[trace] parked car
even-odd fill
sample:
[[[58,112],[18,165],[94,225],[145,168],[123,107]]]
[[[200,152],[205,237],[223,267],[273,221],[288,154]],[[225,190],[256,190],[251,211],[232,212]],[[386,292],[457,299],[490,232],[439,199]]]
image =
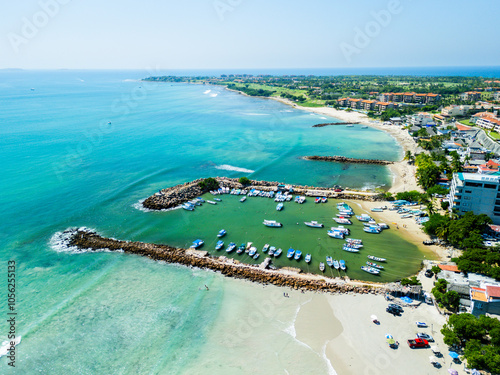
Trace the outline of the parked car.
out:
[[[403,308],[399,305],[391,303],[391,304],[388,305],[388,308],[391,308],[400,312],[400,313],[404,312]]]
[[[415,348],[425,348],[429,347],[429,344],[427,340],[416,338],[418,339],[412,339],[408,340],[408,344],[412,349]]]
[[[416,336],[417,338],[427,340],[429,342],[434,342],[434,340],[432,336],[425,333],[417,333]]]
[[[386,309],[386,312],[390,313],[394,315],[400,315],[401,311],[398,309],[396,309],[390,306],[389,305]]]
[[[421,327],[424,328],[428,327],[427,323],[418,321],[414,322],[416,323],[417,327]]]
[[[425,271],[425,276],[429,278],[433,276],[434,274],[432,270],[428,269]]]

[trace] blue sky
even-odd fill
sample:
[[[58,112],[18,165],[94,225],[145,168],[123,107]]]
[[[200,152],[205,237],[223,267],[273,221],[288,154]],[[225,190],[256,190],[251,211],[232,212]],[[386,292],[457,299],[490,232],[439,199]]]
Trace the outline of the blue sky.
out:
[[[327,0],[143,0],[139,1],[125,0],[24,0],[3,2],[0,18],[0,68],[51,69],[144,69],[148,67],[169,69],[293,68],[415,66],[447,66],[500,65],[500,34],[496,17],[500,12],[500,2],[495,0],[478,0],[473,3],[466,0],[353,0],[349,1]]]

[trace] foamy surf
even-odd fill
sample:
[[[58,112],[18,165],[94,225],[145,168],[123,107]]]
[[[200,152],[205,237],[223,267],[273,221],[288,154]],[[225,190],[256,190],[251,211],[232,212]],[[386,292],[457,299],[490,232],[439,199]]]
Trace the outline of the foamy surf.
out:
[[[0,347],[0,358],[3,356],[7,355],[11,346],[11,341],[7,340],[5,341],[3,341]],[[14,347],[18,345],[21,341],[21,336],[17,336],[13,341],[13,345]]]
[[[95,250],[91,249],[81,249],[75,246],[70,245],[70,241],[74,234],[78,231],[82,231],[90,233],[96,233],[96,231],[86,227],[82,227],[78,228],[70,228],[63,231],[57,232],[53,235],[49,241],[49,245],[54,251],[59,252],[78,254],[90,252],[110,252],[111,250],[107,248],[99,249]]]
[[[216,97],[219,95],[217,93],[213,93],[208,96],[212,97]]]
[[[144,203],[145,199],[142,199],[137,202],[131,205],[133,208],[143,212],[166,212],[176,210],[182,208],[181,206],[177,206],[172,208],[157,210],[155,210],[149,209],[143,206],[143,201]]]
[[[328,344],[328,341],[326,341],[322,348],[322,351],[321,356],[325,362],[327,366],[329,375],[337,375],[337,374],[330,360],[329,359],[326,355],[326,348]]]
[[[240,172],[245,173],[254,173],[255,171],[253,170],[237,167],[225,164],[223,165],[219,165],[214,168],[218,169],[223,170]]]
[[[205,94],[205,95],[210,93],[211,91],[212,90],[207,90],[202,93]]]

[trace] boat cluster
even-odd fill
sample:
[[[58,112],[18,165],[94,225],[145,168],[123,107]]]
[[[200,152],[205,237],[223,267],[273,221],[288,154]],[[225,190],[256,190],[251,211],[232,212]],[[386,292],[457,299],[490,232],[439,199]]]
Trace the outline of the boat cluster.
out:
[[[315,199],[315,203],[327,203],[328,200],[327,197],[316,197]]]
[[[343,260],[338,260],[334,259],[330,256],[326,256],[326,262],[329,267],[332,267],[338,270],[340,269],[341,270],[345,271],[346,269],[346,262]],[[325,272],[325,264],[322,262],[320,262],[319,268],[321,272]]]
[[[297,249],[298,250],[292,249],[294,248],[289,248],[287,252],[287,258],[292,259],[292,258],[298,261],[300,261],[300,260],[302,256],[302,251]],[[311,254],[307,253],[305,257],[305,261],[306,263],[310,263],[312,258]]]
[[[181,205],[182,208],[189,211],[193,211],[194,210],[196,206],[200,206],[206,201],[200,197],[198,197]],[[214,201],[213,204],[216,204]]]

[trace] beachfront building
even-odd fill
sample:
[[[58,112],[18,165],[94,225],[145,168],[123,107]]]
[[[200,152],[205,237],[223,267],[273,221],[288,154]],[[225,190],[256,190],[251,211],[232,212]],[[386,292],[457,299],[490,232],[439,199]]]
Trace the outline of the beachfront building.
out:
[[[487,175],[483,174],[465,173],[454,173],[451,183],[450,190],[450,213],[454,208],[460,214],[471,211],[475,214],[485,214],[491,218],[494,224],[500,224],[500,175],[496,174]]]
[[[375,107],[376,100],[363,100],[361,103],[362,110],[363,109],[367,111],[370,111],[374,109]]]
[[[471,313],[476,316],[482,315],[487,313],[492,314],[500,315],[500,286],[483,283],[478,287],[470,287]]]
[[[499,171],[500,164],[492,160],[488,160],[485,164],[478,166],[478,172],[479,174],[488,175],[492,175],[498,173]]]
[[[430,93],[418,94],[414,92],[407,92],[405,93],[384,93],[379,96],[379,100],[383,102],[401,102],[408,103],[429,104],[433,104],[440,100],[441,96],[437,94]]]
[[[493,100],[496,101],[500,101],[500,91],[497,91],[493,93]]]
[[[496,111],[495,113],[489,112],[481,112],[472,116],[470,121],[480,127],[484,129],[491,130],[496,132],[500,132],[500,120],[497,116]]]
[[[460,94],[459,96],[461,100],[466,101],[477,101],[481,99],[481,92],[475,91],[468,91],[470,92],[465,92]]]
[[[424,126],[431,125],[429,126],[435,125],[432,115],[428,113],[424,112],[420,112],[420,113],[414,115],[410,117],[409,121],[411,125],[416,126]]]

